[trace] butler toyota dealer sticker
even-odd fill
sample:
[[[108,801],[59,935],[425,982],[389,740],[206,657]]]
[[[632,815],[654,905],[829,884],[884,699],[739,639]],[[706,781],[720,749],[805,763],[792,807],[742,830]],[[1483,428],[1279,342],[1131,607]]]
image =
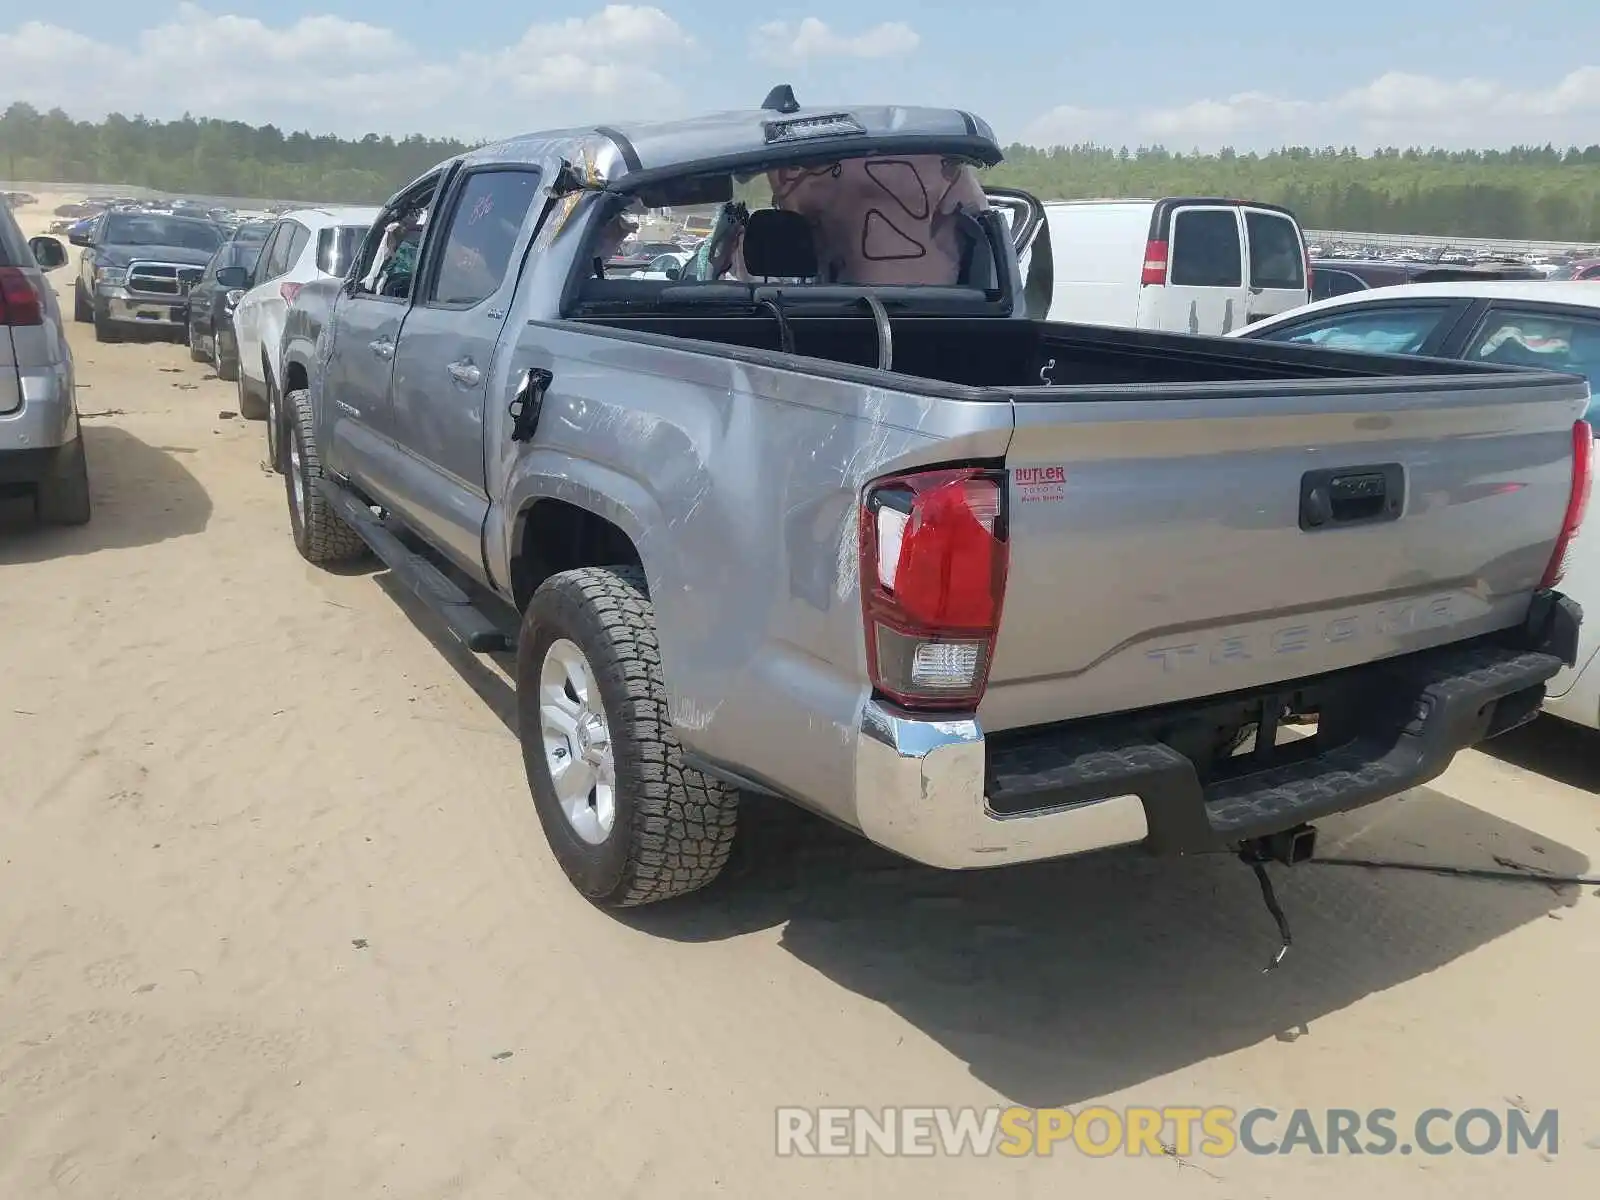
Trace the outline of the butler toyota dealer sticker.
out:
[[[1021,502],[1064,501],[1065,481],[1065,471],[1063,465],[1043,465],[1031,467],[1021,467],[1013,470],[1013,479],[1016,486],[1016,495]]]

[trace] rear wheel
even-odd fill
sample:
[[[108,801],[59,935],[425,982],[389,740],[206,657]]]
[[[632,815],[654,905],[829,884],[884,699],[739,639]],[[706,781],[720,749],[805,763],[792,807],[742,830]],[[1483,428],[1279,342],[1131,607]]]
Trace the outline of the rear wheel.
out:
[[[289,394],[286,400],[286,444],[285,485],[292,532],[297,549],[306,560],[319,565],[352,561],[363,556],[368,548],[360,536],[334,512],[315,482],[324,475],[317,450],[312,410],[307,391],[300,390]]]
[[[35,492],[35,516],[40,523],[51,525],[83,525],[91,519],[92,508],[82,434],[60,450],[49,476],[39,482]]]
[[[213,328],[211,339],[211,360],[215,374],[223,381],[237,381],[240,375],[237,364],[224,354],[221,335]]]
[[[536,809],[553,853],[575,888],[599,906],[622,907],[653,903],[695,891],[713,881],[728,861],[737,830],[739,792],[686,765],[668,714],[653,608],[639,568],[615,566],[577,569],[552,576],[540,586],[525,612],[516,665],[519,740]]]

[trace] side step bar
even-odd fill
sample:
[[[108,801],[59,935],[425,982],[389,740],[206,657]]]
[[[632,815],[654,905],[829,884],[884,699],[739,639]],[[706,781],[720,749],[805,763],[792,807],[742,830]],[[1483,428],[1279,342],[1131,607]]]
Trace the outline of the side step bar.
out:
[[[334,480],[324,477],[314,481],[341,518],[354,529],[396,578],[439,615],[451,634],[469,650],[480,653],[511,649],[511,641],[500,627],[474,605],[468,595],[433,564],[408,548],[358,496]]]

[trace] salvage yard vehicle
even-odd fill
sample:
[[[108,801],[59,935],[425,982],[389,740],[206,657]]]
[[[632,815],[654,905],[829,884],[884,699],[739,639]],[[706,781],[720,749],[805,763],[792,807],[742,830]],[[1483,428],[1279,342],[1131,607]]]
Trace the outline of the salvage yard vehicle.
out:
[[[319,278],[343,276],[378,210],[370,207],[340,206],[296,209],[284,212],[267,238],[252,269],[247,271],[235,266],[222,269],[217,277],[224,288],[243,291],[231,317],[238,368],[236,377],[241,418],[268,421],[268,461],[279,461],[276,432],[280,427],[282,367],[278,359],[286,311],[303,285]]]
[[[187,295],[226,236],[222,229],[209,220],[142,212],[111,211],[101,214],[87,230],[70,234],[71,244],[83,247],[74,294],[75,320],[93,324],[97,342],[114,342],[136,327],[181,334],[188,328]]]
[[[67,264],[67,252],[60,241],[48,235],[25,240],[7,206],[0,204],[0,498],[16,494],[32,495],[36,519],[48,525],[81,525],[91,519],[91,502],[86,459],[76,406],[73,363],[56,297],[43,274]]]
[[[242,289],[227,287],[222,273],[232,268],[248,272],[254,268],[261,251],[261,242],[231,238],[215,253],[186,298],[187,339],[193,361],[210,363],[220,380],[236,381],[239,371],[239,352],[233,324],[234,310],[244,293]]]
[[[535,134],[471,150],[427,173],[389,202],[346,280],[307,285],[326,323],[296,334],[316,351],[285,405],[286,495],[294,542],[307,561],[332,565],[373,551],[471,651],[514,650],[520,742],[535,805],[554,854],[578,891],[604,907],[658,902],[707,885],[729,859],[743,790],[793,800],[914,861],[942,868],[991,867],[1137,844],[1160,855],[1235,849],[1253,863],[1298,860],[1313,849],[1309,822],[1402,792],[1440,773],[1459,749],[1531,720],[1550,678],[1575,655],[1581,611],[1554,589],[1588,489],[1584,381],[1511,368],[1032,320],[1023,315],[1016,246],[1043,217],[1038,201],[1009,194],[1010,223],[987,201],[976,172],[1003,157],[989,125],[965,111],[904,107],[803,108],[781,87],[760,107],[686,121]],[[685,280],[611,278],[603,264],[629,221],[651,209],[734,204],[744,213],[711,251],[712,276]],[[386,232],[429,213],[419,255],[398,280],[386,274]]]
[[[1211,197],[1168,197],[1152,199],[1050,201],[1031,241],[1022,245],[1023,277],[1032,315],[1063,321],[1220,335],[1310,301],[1312,270],[1302,230],[1291,211],[1271,204]]]

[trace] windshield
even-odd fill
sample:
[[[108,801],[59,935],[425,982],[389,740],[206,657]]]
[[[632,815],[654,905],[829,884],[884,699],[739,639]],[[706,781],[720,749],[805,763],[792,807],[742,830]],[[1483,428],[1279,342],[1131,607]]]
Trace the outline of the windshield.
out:
[[[148,214],[112,214],[106,218],[103,242],[114,245],[179,247],[197,251],[215,251],[223,242],[223,233],[220,228],[208,222]]]

